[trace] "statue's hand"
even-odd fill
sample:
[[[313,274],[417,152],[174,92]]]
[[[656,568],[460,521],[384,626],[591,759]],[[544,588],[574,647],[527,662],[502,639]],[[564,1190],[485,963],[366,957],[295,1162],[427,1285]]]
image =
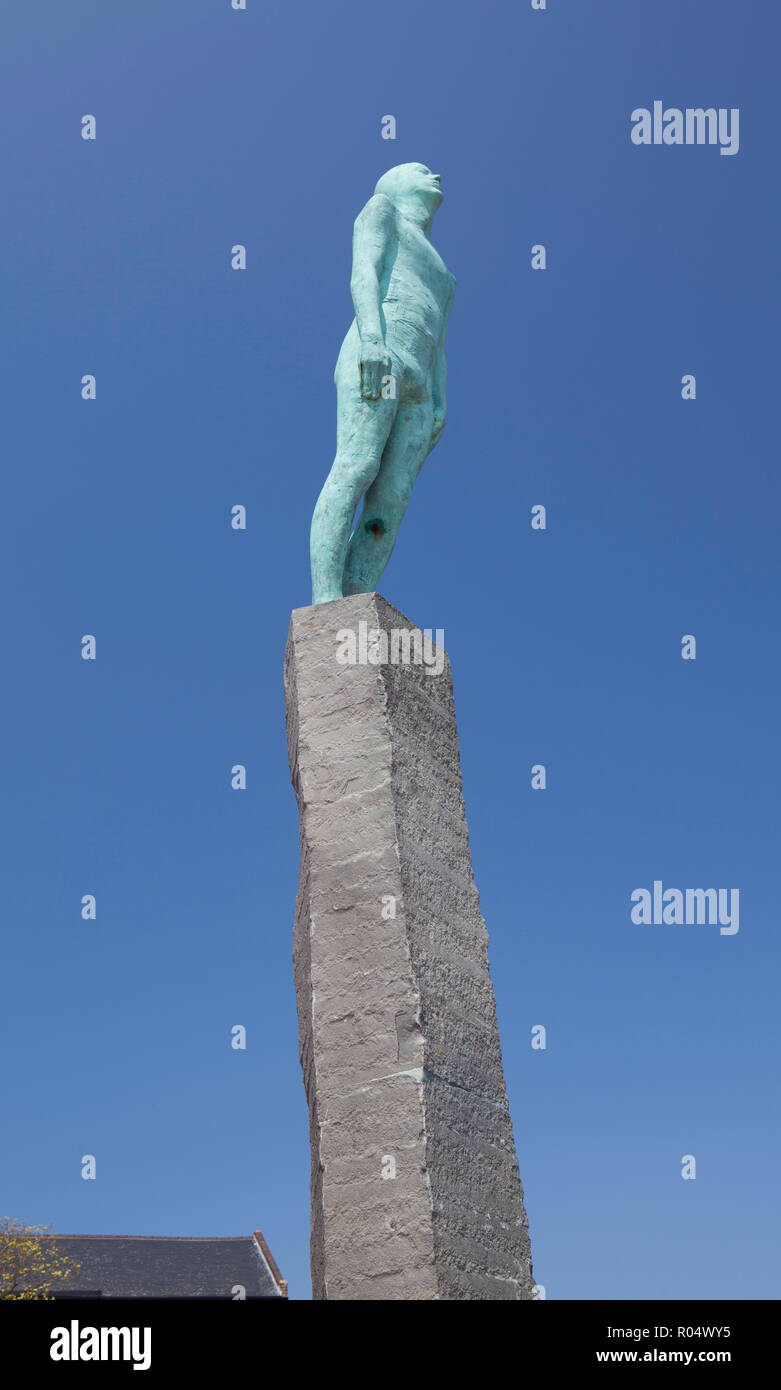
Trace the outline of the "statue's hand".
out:
[[[446,410],[444,406],[435,406],[430,447],[432,449],[439,440],[444,429],[446,416]]]
[[[360,362],[362,398],[366,400],[376,400],[380,398],[382,389],[382,378],[391,374],[392,364],[384,343],[381,339],[362,340]]]

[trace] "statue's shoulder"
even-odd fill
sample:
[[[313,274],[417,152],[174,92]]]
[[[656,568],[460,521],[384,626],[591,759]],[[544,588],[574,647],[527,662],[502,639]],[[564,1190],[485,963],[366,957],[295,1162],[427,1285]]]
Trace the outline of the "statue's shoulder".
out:
[[[390,228],[395,225],[396,217],[396,210],[394,204],[385,194],[375,193],[364,206],[356,219],[355,225],[368,225],[379,228]]]

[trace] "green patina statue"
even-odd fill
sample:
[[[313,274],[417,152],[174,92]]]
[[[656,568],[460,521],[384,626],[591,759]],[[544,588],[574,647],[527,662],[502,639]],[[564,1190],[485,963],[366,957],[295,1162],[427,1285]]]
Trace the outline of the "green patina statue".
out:
[[[440,177],[421,164],[408,162],[384,173],[354,225],[351,291],[356,315],[341,347],[334,378],[337,389],[337,454],[314,511],[310,539],[313,605],[352,594],[374,591],[391,555],[415,479],[445,427],[445,337],[456,282],[429,241],[433,217],[442,200]],[[361,517],[351,536],[351,526],[361,497],[364,503]]]

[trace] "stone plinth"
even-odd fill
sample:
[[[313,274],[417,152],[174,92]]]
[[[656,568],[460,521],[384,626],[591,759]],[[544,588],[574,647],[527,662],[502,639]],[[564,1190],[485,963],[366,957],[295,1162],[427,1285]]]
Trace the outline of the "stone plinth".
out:
[[[528,1229],[504,1082],[485,927],[472,874],[449,661],[440,648],[404,649],[416,628],[377,594],[363,594],[293,612],[284,664],[289,757],[300,817],[301,863],[294,935],[294,967],[302,1067],[310,1114],[313,1292],[315,1299],[396,1300],[514,1300],[534,1297]]]

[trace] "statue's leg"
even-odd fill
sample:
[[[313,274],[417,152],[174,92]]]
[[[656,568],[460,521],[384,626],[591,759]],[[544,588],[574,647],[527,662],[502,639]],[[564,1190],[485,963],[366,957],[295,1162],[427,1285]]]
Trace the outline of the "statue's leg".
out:
[[[365,401],[360,394],[360,367],[357,361],[337,370],[338,414],[336,458],[316,504],[311,526],[310,541],[313,605],[342,598],[345,561],[352,523],[358,503],[376,477],[398,406],[396,399]]]
[[[345,595],[376,590],[381,576],[390,558],[415,480],[429,452],[433,423],[433,408],[430,400],[400,404],[375,480],[365,494],[363,510],[350,541],[345,568],[343,591]]]

